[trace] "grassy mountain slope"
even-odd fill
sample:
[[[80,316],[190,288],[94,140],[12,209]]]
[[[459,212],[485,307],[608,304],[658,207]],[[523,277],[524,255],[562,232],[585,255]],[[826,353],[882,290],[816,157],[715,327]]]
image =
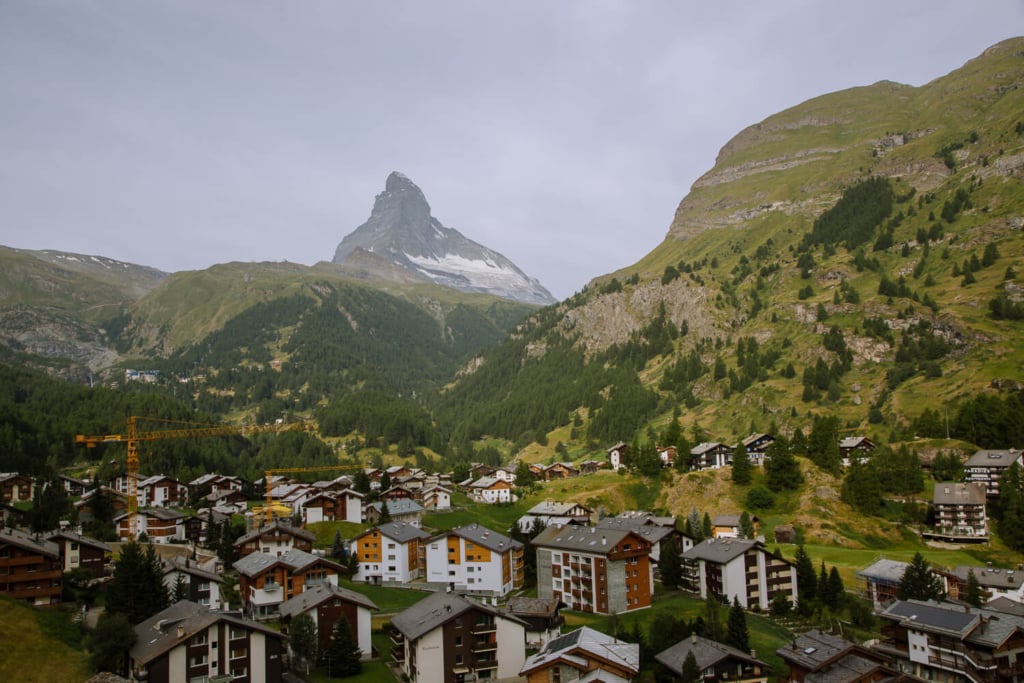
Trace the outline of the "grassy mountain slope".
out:
[[[700,425],[713,438],[728,442],[773,425],[785,432],[807,425],[807,412],[836,412],[849,428],[875,432],[900,428],[926,408],[940,409],[995,386],[1016,387],[1024,380],[1024,322],[993,316],[989,302],[998,299],[1017,305],[1024,299],[1024,188],[1024,38],[1001,42],[959,70],[919,88],[886,82],[817,97],[747,128],[724,146],[716,163],[681,202],[666,240],[638,263],[592,282],[582,293],[530,319],[514,339],[450,392],[451,405],[509,403],[518,393],[490,364],[514,365],[513,354],[538,384],[568,368],[563,344],[569,342],[577,354],[575,363],[600,363],[604,371],[630,369],[657,402],[657,409],[632,414],[660,430],[680,407],[684,426]],[[845,192],[876,176],[885,179],[895,201],[864,243],[852,247],[852,229],[839,224],[836,236],[807,245],[817,218],[839,203]],[[561,401],[555,408],[562,425],[588,407],[590,420],[572,431],[608,439],[607,432],[590,428],[604,413],[631,409],[614,403],[616,384],[609,380],[597,397]],[[517,434],[491,428],[500,422],[470,410],[479,431],[515,438]],[[806,390],[804,377],[824,364],[832,375],[813,391]],[[684,376],[675,364],[692,355],[704,370]],[[672,339],[647,329],[662,316]],[[614,437],[630,440],[632,429]]]

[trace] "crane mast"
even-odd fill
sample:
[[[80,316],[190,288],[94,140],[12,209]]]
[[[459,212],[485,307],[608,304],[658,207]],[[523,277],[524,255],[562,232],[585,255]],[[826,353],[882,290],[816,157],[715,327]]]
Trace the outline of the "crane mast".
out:
[[[307,424],[302,422],[267,425],[216,425],[185,422],[135,416],[129,416],[126,421],[126,430],[124,434],[116,434],[92,436],[78,434],[74,440],[77,444],[92,448],[102,444],[117,443],[127,443],[127,512],[129,519],[130,538],[134,539],[138,537],[138,502],[139,442],[186,438],[200,438],[214,436],[248,435],[258,433],[276,433],[290,431],[302,431],[309,428]],[[139,421],[158,423],[158,427],[140,429]]]

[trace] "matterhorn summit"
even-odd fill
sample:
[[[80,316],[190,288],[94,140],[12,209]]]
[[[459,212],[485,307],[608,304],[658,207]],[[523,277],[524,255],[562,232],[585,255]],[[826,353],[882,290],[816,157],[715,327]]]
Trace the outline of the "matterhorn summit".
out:
[[[537,280],[528,276],[504,256],[463,236],[459,231],[446,227],[432,215],[424,194],[409,178],[398,172],[392,172],[387,178],[384,191],[376,196],[371,214],[367,221],[345,237],[337,247],[333,260],[337,264],[365,266],[368,261],[381,259],[410,273],[418,280],[429,281],[462,291],[485,293],[522,302],[543,305],[554,303],[555,299]],[[378,258],[368,260],[367,252]]]

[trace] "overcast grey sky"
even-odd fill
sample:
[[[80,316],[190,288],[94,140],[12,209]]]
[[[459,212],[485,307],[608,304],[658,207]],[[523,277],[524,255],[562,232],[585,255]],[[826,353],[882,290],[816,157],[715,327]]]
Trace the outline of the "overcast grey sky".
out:
[[[389,171],[401,170],[422,188],[438,220],[506,256],[561,299],[580,289],[593,277],[633,264],[663,240],[678,203],[695,179],[712,167],[718,150],[742,128],[816,95],[887,79],[919,86],[962,65],[998,41],[1024,33],[1024,0],[751,1],[583,0],[324,2],[93,0],[0,0],[0,245],[98,254],[168,270],[200,269],[228,260],[285,260],[308,264],[330,259],[338,242],[366,219]]]

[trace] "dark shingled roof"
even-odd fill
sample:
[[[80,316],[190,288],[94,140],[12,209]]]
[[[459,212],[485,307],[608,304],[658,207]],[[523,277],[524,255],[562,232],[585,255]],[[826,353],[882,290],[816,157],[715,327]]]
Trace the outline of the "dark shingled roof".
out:
[[[232,566],[236,571],[249,577],[254,577],[276,564],[286,565],[291,571],[301,570],[317,562],[322,562],[340,572],[344,571],[342,567],[334,562],[298,549],[292,549],[279,557],[274,556],[267,553],[255,552],[235,562]]]
[[[726,659],[734,659],[747,663],[767,668],[767,664],[753,657],[749,654],[727,645],[692,634],[688,637],[656,655],[655,659],[677,675],[681,675],[684,663],[689,653],[693,652],[699,669],[703,671]]]
[[[557,598],[540,598],[516,597],[509,599],[507,604],[508,610],[517,616],[532,617],[546,617],[553,616],[557,610],[560,602]]]
[[[59,557],[59,547],[54,543],[39,536],[32,535],[11,527],[0,529],[0,545],[10,544],[27,550],[45,555],[55,559]]]
[[[502,612],[489,606],[471,601],[454,593],[436,592],[426,597],[392,618],[391,623],[407,640],[415,640],[452,619],[473,609],[477,609],[492,615],[526,626],[525,622],[510,614]]]
[[[336,598],[374,610],[378,609],[374,602],[367,597],[357,592],[340,587],[330,583],[323,583],[303,592],[286,601],[279,606],[279,611],[282,617],[287,616],[295,616],[314,608],[326,600]]]
[[[256,539],[264,534],[278,531],[298,537],[312,542],[316,540],[316,535],[312,532],[306,530],[289,524],[283,524],[278,521],[275,521],[270,524],[256,529],[246,534],[235,541],[234,545],[239,546]]]
[[[426,540],[431,537],[428,533],[412,525],[405,522],[392,521],[375,527],[384,536],[400,543],[406,543],[414,539]],[[353,540],[357,540],[372,532],[372,528],[355,537]]]
[[[532,540],[533,546],[597,553],[607,553],[627,536],[636,533],[632,528],[614,529],[600,529],[596,527],[583,527],[574,525],[560,526],[554,525],[547,528]]]
[[[283,640],[287,638],[276,631],[251,621],[244,620],[239,614],[215,611],[187,600],[182,600],[133,627],[138,638],[130,653],[136,663],[145,665],[213,624],[224,621],[251,631],[257,631]],[[183,631],[181,638],[177,632],[179,625]]]
[[[757,545],[757,541],[737,539],[706,539],[683,554],[684,559],[701,559],[724,565]]]
[[[468,525],[456,528],[437,536],[437,538],[442,538],[452,534],[459,536],[473,543],[496,552],[502,553],[511,548],[520,549],[524,547],[522,543],[502,534],[475,523]]]

